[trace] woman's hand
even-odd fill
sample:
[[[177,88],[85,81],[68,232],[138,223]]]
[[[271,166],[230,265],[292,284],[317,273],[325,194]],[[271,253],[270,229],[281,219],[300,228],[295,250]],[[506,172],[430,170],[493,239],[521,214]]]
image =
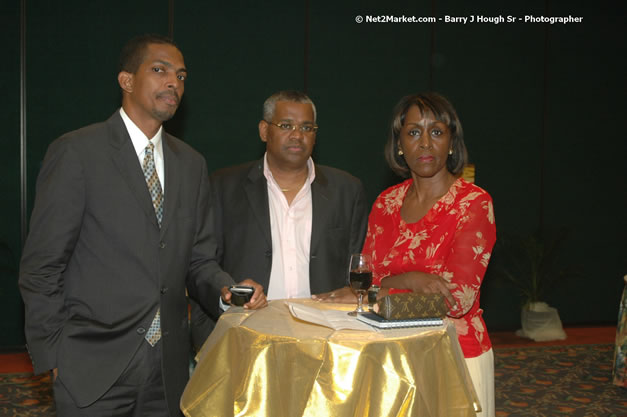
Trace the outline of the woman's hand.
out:
[[[414,292],[424,293],[428,294],[437,293],[442,294],[448,302],[450,307],[456,306],[456,302],[449,289],[450,284],[440,276],[423,272],[414,271],[392,276],[381,279],[381,287],[385,288],[408,289]]]
[[[340,303],[353,304],[357,302],[357,296],[353,293],[349,287],[344,287],[339,289],[329,292],[316,295],[312,295],[312,299],[322,302],[327,303]]]

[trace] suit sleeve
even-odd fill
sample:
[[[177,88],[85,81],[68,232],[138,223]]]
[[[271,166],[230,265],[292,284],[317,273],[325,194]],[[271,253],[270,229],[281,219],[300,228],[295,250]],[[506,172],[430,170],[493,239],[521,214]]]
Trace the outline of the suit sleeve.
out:
[[[197,226],[194,244],[192,250],[187,285],[190,296],[196,300],[208,314],[215,318],[220,315],[219,302],[222,287],[236,284],[231,276],[222,269],[219,264],[220,250],[216,236],[215,225],[215,207],[212,201],[206,164],[203,160],[197,206]]]
[[[85,203],[85,183],[80,159],[68,140],[59,139],[49,147],[37,180],[35,201],[30,223],[30,230],[24,249],[20,265],[19,286],[25,305],[25,332],[29,350],[36,374],[55,368],[59,336],[66,320],[63,273],[72,255],[80,232]]]
[[[360,181],[359,183],[357,195],[354,202],[351,222],[350,239],[350,253],[361,253],[366,234],[368,221],[368,208],[365,199],[365,191],[362,183]]]

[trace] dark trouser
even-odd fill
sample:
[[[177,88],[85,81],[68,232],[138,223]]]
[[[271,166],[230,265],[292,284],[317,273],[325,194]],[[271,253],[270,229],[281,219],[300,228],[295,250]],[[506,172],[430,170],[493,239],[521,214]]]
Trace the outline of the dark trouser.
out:
[[[62,370],[59,371],[59,376],[54,383],[53,387],[58,417],[166,417],[170,417],[168,411],[163,384],[161,368],[161,341],[152,347],[146,341],[141,345],[125,370],[111,388],[100,398],[88,407],[78,408],[62,382]]]

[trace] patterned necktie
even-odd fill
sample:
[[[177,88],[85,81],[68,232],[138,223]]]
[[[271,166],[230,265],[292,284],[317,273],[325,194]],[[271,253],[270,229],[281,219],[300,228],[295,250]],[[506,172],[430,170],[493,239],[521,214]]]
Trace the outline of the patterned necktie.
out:
[[[145,336],[146,341],[152,346],[154,347],[161,337],[160,316],[160,307],[156,313],[149,329],[146,333]]]
[[[153,153],[154,148],[154,144],[150,142],[145,149],[145,155],[143,165],[143,169],[148,188],[150,192],[152,200],[159,226],[161,226],[161,224],[163,213],[163,195],[161,185],[156,171]],[[156,313],[149,329],[145,335],[145,338],[151,346],[155,346],[161,337],[160,316],[160,307]]]
[[[159,226],[161,226],[163,211],[163,195],[160,181],[156,171],[153,153],[154,147],[153,143],[149,142],[148,146],[145,149],[145,155],[143,165],[143,169],[145,177],[152,200]]]

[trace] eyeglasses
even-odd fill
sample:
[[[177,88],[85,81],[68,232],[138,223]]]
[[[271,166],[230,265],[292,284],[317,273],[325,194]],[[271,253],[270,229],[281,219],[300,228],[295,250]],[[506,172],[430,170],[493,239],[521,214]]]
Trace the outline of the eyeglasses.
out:
[[[319,127],[315,125],[307,124],[300,125],[296,124],[283,122],[284,123],[274,123],[266,120],[266,123],[276,126],[284,131],[294,131],[298,128],[299,131],[306,134],[316,133]]]

